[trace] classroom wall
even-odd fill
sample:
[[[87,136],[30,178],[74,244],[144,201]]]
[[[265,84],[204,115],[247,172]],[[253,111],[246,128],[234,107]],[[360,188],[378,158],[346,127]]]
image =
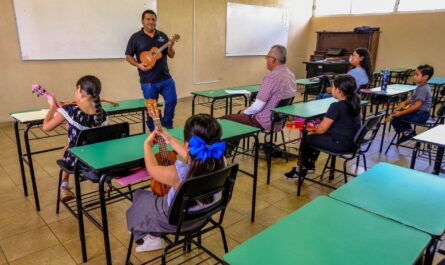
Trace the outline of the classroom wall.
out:
[[[264,58],[260,56],[244,57],[225,57],[225,40],[226,0],[161,0],[157,5],[159,19],[158,21],[159,29],[169,34],[177,33],[181,35],[181,41],[175,45],[177,53],[175,59],[169,61],[170,70],[175,80],[179,97],[190,96],[191,91],[228,87],[260,83],[262,76],[267,73]],[[24,61],[21,60],[20,49],[12,0],[0,0],[0,9],[3,13],[0,17],[0,56],[2,64],[0,72],[0,88],[4,95],[0,99],[0,123],[11,121],[8,112],[32,108],[42,108],[47,106],[45,100],[36,98],[30,91],[32,83],[39,83],[62,99],[73,99],[74,87],[77,79],[86,73],[96,75],[101,79],[103,86],[103,98],[112,99],[124,99],[141,97],[137,71],[123,59],[91,60]],[[302,0],[241,0],[232,2],[284,7],[288,9],[291,17],[289,39],[288,64],[297,76],[304,77],[304,67],[301,62],[307,58],[307,39],[309,24],[312,13],[312,1]],[[193,43],[193,22],[195,22],[195,43]],[[136,32],[142,25],[135,25]],[[195,55],[195,68],[193,65]],[[193,15],[195,10],[195,20]]]
[[[380,15],[320,17],[315,17],[311,20],[310,33],[308,37],[309,48],[307,51],[307,57],[314,52],[316,43],[316,31],[344,31],[351,30],[356,27],[366,25],[380,27],[381,31],[375,70],[393,67],[410,67],[414,68],[421,64],[429,64],[435,67],[435,76],[445,76],[445,55],[444,51],[445,43],[445,12],[431,12],[429,13],[413,13]]]

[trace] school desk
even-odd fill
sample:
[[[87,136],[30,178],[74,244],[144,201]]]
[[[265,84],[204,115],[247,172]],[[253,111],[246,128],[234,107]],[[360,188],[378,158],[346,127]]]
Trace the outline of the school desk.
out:
[[[123,169],[132,167],[143,164],[144,154],[143,146],[147,135],[143,134],[93,144],[68,149],[82,164],[95,171],[100,175],[99,186],[98,190],[101,210],[101,222],[95,219],[84,206],[80,195],[82,195],[79,177],[78,163],[76,163],[75,171],[76,199],[76,204],[78,215],[79,229],[83,260],[85,263],[87,259],[83,215],[93,221],[93,223],[103,231],[105,249],[107,264],[111,264],[111,252],[109,238],[106,202],[104,187],[104,183],[110,178],[112,178],[112,173]],[[255,214],[256,194],[258,163],[258,139],[257,134],[260,129],[253,127],[226,120],[218,120],[222,127],[223,133],[222,139],[226,141],[230,141],[252,137],[254,138],[255,154],[253,168],[253,173],[249,173],[242,171],[253,178],[252,206],[251,211],[251,221],[254,221]],[[183,127],[169,130],[170,134],[179,140],[183,140]]]
[[[54,147],[36,151],[32,150],[30,142],[35,140],[39,140],[62,135],[66,135],[67,131],[63,124],[52,131],[48,133],[43,131],[42,126],[47,110],[37,109],[27,110],[9,113],[14,121],[14,128],[15,134],[23,188],[25,196],[28,196],[27,182],[24,165],[26,163],[29,167],[30,175],[33,191],[35,203],[37,211],[40,211],[40,206],[32,155],[34,155],[61,149],[65,147]],[[126,121],[130,123],[142,123],[143,132],[145,132],[145,110],[144,99],[118,100],[119,106],[113,106],[108,103],[102,103],[103,108],[109,115],[111,119],[115,119],[116,122]],[[25,148],[25,154],[23,150],[20,131],[22,130]]]
[[[427,144],[431,146],[435,146],[439,148],[445,148],[445,125],[439,125],[432,128],[420,134],[419,134],[412,138],[416,143],[413,150],[410,167],[412,169],[414,169],[418,152],[419,152],[420,144],[422,143]],[[434,170],[435,174],[440,174],[442,162],[443,158],[443,154],[438,156],[436,153],[435,159]]]
[[[259,90],[259,85],[252,85],[246,86],[227,88],[191,92],[192,96],[192,115],[196,114],[195,113],[195,105],[200,105],[210,107],[210,115],[213,116],[215,107],[225,109],[225,115],[232,114],[232,107],[234,106],[233,99],[238,98],[244,99],[244,106],[247,107],[250,102],[251,95],[255,95]],[[237,94],[227,93],[226,90],[246,90],[251,93],[245,94]],[[216,102],[220,102],[223,100],[226,102],[221,105],[216,106]],[[203,100],[203,102],[199,102],[199,98]]]
[[[406,95],[412,91],[415,90],[416,86],[412,85],[396,84],[388,85],[388,86],[386,91],[382,91],[380,87],[373,88],[369,89],[362,89],[360,92],[363,94],[368,94],[371,96],[380,96],[385,97],[386,101],[385,118],[389,115],[390,104],[394,98],[399,98],[402,96]],[[384,121],[381,139],[379,152],[381,153],[382,151],[385,135],[387,123],[388,122]],[[378,110],[378,105],[374,113],[377,114]]]
[[[426,264],[431,264],[438,241],[445,231],[445,179],[433,175],[386,163],[379,163],[355,179],[328,195],[335,199],[354,206],[414,228],[431,235],[432,239],[427,252],[427,260]]]
[[[310,90],[313,88],[317,88],[318,91],[319,83],[319,79],[313,79],[308,78],[306,79],[297,79],[296,82],[297,88],[297,92],[302,91],[303,95],[303,102],[307,102],[308,101],[308,97],[309,91]]]
[[[412,264],[417,261],[430,239],[429,235],[423,232],[325,196],[321,196],[287,216],[227,253],[224,257],[225,262],[232,265],[267,264],[342,265],[350,264],[373,265],[405,265]]]

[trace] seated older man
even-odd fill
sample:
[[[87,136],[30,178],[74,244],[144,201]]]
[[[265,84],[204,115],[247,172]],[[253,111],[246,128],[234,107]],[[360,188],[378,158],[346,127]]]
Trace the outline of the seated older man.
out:
[[[256,99],[252,105],[239,113],[225,116],[223,118],[256,127],[262,129],[271,130],[271,118],[272,112],[271,110],[277,106],[281,100],[290,98],[295,96],[296,92],[296,80],[294,75],[286,65],[285,66],[287,49],[280,45],[274,45],[265,57],[267,69],[270,71],[263,79]]]

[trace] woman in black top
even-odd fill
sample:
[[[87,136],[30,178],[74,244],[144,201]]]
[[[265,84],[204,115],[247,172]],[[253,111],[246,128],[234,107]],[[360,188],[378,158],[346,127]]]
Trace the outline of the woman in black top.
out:
[[[311,134],[306,136],[305,140],[301,146],[301,162],[302,168],[301,172],[304,176],[310,171],[315,171],[315,164],[320,152],[311,147],[318,147],[322,149],[334,152],[346,152],[354,150],[354,144],[353,140],[355,135],[361,126],[360,117],[360,101],[359,96],[355,93],[356,89],[356,83],[353,77],[349,75],[340,75],[334,78],[332,92],[333,96],[339,101],[331,104],[324,118],[316,130]],[[297,177],[300,171],[298,167],[293,167],[291,171],[285,174],[288,178]]]

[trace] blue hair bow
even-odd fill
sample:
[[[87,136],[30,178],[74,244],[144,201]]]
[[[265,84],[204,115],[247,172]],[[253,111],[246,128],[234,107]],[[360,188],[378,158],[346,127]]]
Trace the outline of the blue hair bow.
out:
[[[226,142],[219,142],[209,145],[206,144],[204,140],[202,140],[199,136],[193,135],[189,141],[189,151],[191,155],[195,156],[195,159],[200,160],[205,160],[208,158],[220,159],[224,154],[226,144],[224,143]]]

